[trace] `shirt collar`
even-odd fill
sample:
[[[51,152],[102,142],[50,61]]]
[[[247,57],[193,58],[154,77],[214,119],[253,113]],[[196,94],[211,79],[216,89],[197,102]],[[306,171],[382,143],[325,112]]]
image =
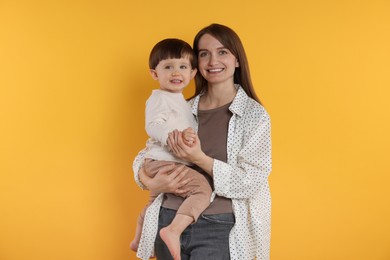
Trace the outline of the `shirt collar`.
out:
[[[241,117],[242,116],[243,116],[245,112],[246,104],[249,98],[245,91],[244,90],[239,84],[235,84],[236,89],[237,87],[237,92],[235,97],[233,100],[232,104],[230,105],[229,109],[232,113],[236,114]]]

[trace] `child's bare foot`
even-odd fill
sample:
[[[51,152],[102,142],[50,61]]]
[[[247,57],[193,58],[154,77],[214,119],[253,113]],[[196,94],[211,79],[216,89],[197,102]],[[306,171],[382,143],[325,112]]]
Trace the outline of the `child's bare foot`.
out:
[[[133,240],[130,244],[130,249],[135,252],[137,252],[139,244],[135,241]]]
[[[180,243],[180,234],[175,233],[173,230],[169,229],[169,227],[165,227],[160,230],[160,236],[161,238],[167,246],[174,260],[181,260]]]

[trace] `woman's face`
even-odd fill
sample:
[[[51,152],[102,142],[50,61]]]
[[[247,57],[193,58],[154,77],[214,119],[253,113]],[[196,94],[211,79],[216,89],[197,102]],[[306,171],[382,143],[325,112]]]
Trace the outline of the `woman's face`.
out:
[[[215,38],[209,34],[204,34],[200,39],[198,43],[198,67],[199,71],[209,84],[233,83],[234,77],[235,68],[240,66],[239,65],[237,58],[225,47]]]

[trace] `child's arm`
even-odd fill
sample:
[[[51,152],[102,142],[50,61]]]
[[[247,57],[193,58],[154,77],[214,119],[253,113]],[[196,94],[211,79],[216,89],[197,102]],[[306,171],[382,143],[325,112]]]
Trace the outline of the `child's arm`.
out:
[[[196,139],[196,134],[194,130],[190,127],[185,129],[182,132],[182,137],[185,145],[191,147],[193,146]]]
[[[158,95],[151,95],[146,103],[145,118],[145,128],[147,133],[149,137],[165,145],[167,144],[167,140],[168,134],[171,130],[172,112],[169,106],[165,100]]]

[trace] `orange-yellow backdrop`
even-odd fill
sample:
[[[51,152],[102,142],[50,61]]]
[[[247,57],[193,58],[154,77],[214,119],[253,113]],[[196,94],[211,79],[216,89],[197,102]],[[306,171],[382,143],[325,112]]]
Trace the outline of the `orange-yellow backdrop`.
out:
[[[389,188],[390,120],[390,2],[373,0],[359,1],[207,1],[168,1],[122,0],[100,1],[77,0],[41,1],[4,1],[0,2],[0,162],[0,260],[114,260],[135,259],[135,255],[127,249],[134,230],[137,214],[145,203],[148,194],[134,184],[131,168],[132,160],[145,143],[143,111],[146,98],[156,85],[148,74],[147,59],[151,47],[162,38],[178,37],[190,42],[199,29],[213,22],[223,23],[237,31],[246,47],[256,88],[272,118],[273,156],[273,170],[270,180],[273,202],[271,260],[365,259],[376,260],[390,260],[390,193]],[[186,92],[187,97],[193,90],[193,85]]]

